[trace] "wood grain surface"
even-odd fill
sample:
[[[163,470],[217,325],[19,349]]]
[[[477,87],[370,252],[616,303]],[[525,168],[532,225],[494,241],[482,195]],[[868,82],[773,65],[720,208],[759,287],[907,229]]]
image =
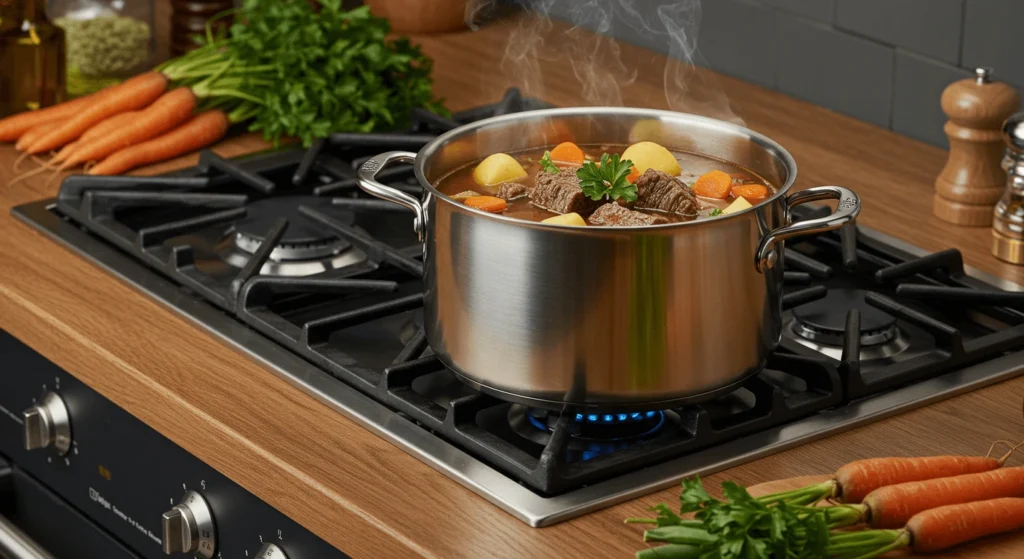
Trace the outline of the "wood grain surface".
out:
[[[981,559],[1005,559],[1019,557],[1024,557],[1024,537],[1014,534],[1007,534],[983,539],[966,545],[958,546],[940,553],[927,554],[927,557],[934,559],[958,559],[962,558]],[[832,477],[827,475],[818,475],[814,476],[802,476],[765,482],[748,487],[748,491],[755,497],[799,488],[826,481]],[[888,558],[903,557],[914,555],[908,551],[904,550],[897,552],[891,552],[882,557]]]
[[[300,392],[211,335],[9,216],[10,207],[56,195],[57,183],[40,176],[8,187],[16,154],[10,147],[0,146],[0,257],[0,326],[239,484],[353,557],[626,557],[642,547],[640,528],[621,523],[658,502],[675,503],[679,492],[672,488],[545,529],[532,529],[401,450]],[[882,230],[930,250],[959,246],[970,265],[1024,284],[1024,271],[989,256],[989,231],[955,228],[931,216],[931,186],[946,157],[943,151],[771,91],[699,70],[696,74],[719,80],[735,109],[751,127],[772,137],[792,151],[802,170],[798,185],[841,184],[857,190],[865,200],[860,223]],[[984,452],[992,439],[1024,439],[1020,411],[1024,379],[1018,378],[707,477],[710,486],[729,478],[748,485],[773,479],[827,472],[852,459],[870,456]],[[512,23],[491,24],[480,31],[421,38],[427,52],[436,58],[437,89],[455,110],[495,100],[514,79],[503,73],[500,60]],[[664,107],[663,57],[625,44],[621,55],[638,69],[637,80],[621,89],[625,104]],[[560,106],[580,103],[580,87],[571,73],[556,63],[543,63],[544,97]],[[256,136],[244,135],[223,142],[215,151],[230,156],[264,147]],[[155,173],[196,162],[192,155],[146,170]]]

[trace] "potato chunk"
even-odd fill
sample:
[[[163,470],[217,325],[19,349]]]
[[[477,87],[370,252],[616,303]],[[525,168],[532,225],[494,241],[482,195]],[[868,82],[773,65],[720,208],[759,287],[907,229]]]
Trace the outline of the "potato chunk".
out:
[[[733,202],[724,210],[722,212],[723,215],[726,215],[744,210],[753,206],[745,198],[739,197]]]
[[[680,175],[681,169],[675,156],[664,147],[654,142],[645,141],[636,143],[630,146],[623,152],[621,159],[632,161],[637,174],[641,175],[647,170],[652,168],[672,176]]]
[[[526,177],[527,173],[519,162],[509,155],[504,153],[496,153],[489,156],[479,163],[473,172],[473,177],[476,182],[483,186],[491,186],[508,181],[514,181]]]
[[[577,213],[573,212],[570,213],[559,215],[542,220],[543,223],[559,225],[582,226],[586,226],[586,221]]]

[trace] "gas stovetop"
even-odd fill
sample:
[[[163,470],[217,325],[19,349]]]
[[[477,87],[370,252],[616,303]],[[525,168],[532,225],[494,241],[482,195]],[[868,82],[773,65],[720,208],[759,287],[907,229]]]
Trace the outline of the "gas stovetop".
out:
[[[422,112],[412,130],[399,134],[337,134],[307,150],[283,150],[230,161],[204,151],[198,167],[163,177],[69,177],[56,198],[14,208],[15,215],[253,356],[278,375],[414,455],[533,526],[548,525],[677,483],[682,477],[720,470],[846,429],[1024,373],[1024,295],[1012,284],[965,268],[958,250],[928,254],[877,232],[851,227],[786,246],[785,335],[765,370],[733,392],[706,403],[672,409],[619,413],[567,409],[560,413],[528,408],[484,395],[459,382],[432,353],[422,331],[422,253],[404,209],[363,195],[355,181],[355,169],[368,157],[386,149],[415,148],[446,129],[493,114],[544,106],[511,91],[497,104],[454,115],[451,121]],[[393,186],[421,195],[409,166],[380,173]],[[807,219],[815,212],[796,207],[793,219]]]

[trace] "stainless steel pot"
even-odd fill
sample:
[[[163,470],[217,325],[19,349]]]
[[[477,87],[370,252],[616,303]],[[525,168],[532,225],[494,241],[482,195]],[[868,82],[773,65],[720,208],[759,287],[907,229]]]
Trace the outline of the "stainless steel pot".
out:
[[[367,160],[358,171],[360,186],[371,194],[407,207],[415,214],[414,227],[424,241],[425,327],[430,346],[440,359],[466,381],[499,398],[556,409],[568,404],[609,409],[656,409],[711,396],[731,388],[762,368],[767,356],[780,341],[783,240],[834,229],[852,220],[860,210],[859,197],[843,187],[823,186],[787,194],[796,177],[796,162],[778,143],[743,127],[699,116],[654,110],[619,108],[567,108],[519,113],[487,119],[455,129],[430,142],[418,153],[388,152]],[[439,194],[434,185],[451,172],[495,152],[512,152],[553,144],[570,138],[581,144],[625,144],[648,139],[680,151],[691,151],[742,165],[780,187],[777,194],[753,208],[717,219],[636,228],[551,226],[478,211]],[[425,192],[422,201],[375,180],[376,173],[391,163],[412,163]],[[824,218],[791,223],[788,210],[795,205],[821,199],[838,199],[837,211]]]

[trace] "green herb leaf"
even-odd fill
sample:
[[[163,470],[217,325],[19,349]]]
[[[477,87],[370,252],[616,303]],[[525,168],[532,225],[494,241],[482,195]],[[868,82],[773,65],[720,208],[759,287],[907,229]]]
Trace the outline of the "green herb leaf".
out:
[[[629,182],[627,178],[633,165],[630,160],[621,160],[618,154],[610,155],[602,153],[600,165],[590,161],[585,161],[577,173],[584,194],[595,201],[605,199],[614,200],[623,199],[627,201],[635,201],[637,197],[637,187]]]
[[[718,216],[723,215],[723,211],[719,208],[713,208],[709,214],[710,217],[714,217]]]
[[[680,498],[682,503],[681,512],[683,513],[694,512],[703,509],[706,504],[714,501],[703,487],[702,483],[698,475],[691,479],[684,479],[682,483],[683,489]]]
[[[561,171],[557,166],[553,164],[551,157],[550,151],[545,151],[542,157],[539,161],[543,171],[551,173],[557,173]]]

